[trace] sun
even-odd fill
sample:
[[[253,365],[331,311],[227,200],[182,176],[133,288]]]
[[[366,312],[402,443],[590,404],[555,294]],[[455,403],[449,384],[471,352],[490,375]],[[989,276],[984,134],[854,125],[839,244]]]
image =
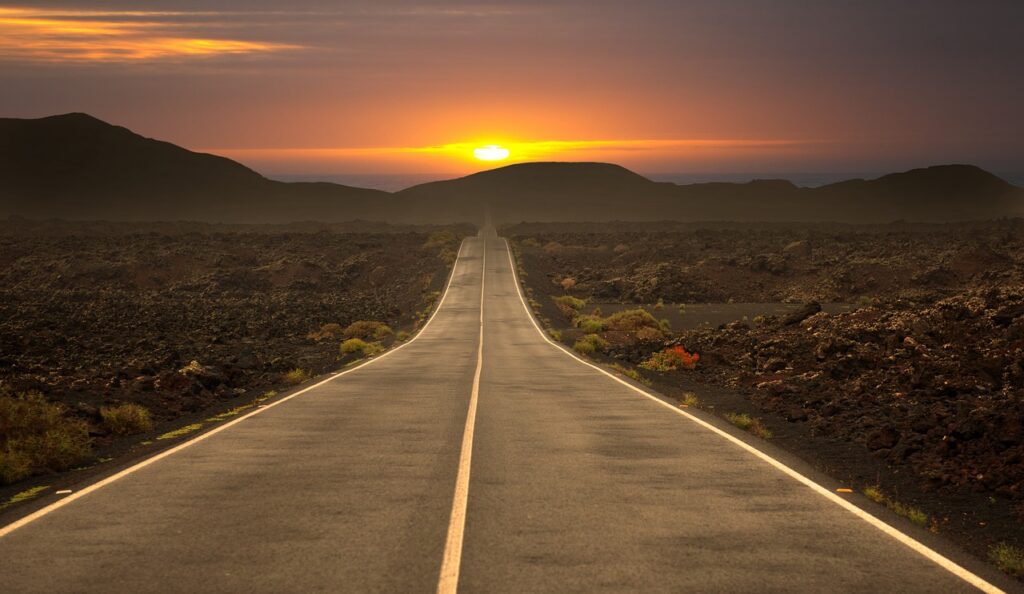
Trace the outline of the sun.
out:
[[[474,156],[479,160],[486,161],[498,161],[506,159],[510,154],[509,149],[496,145],[488,145],[476,148],[473,151]]]

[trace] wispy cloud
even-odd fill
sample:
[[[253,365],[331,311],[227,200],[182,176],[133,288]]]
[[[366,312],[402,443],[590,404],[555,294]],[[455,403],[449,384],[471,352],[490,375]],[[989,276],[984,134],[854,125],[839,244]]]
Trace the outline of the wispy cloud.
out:
[[[157,11],[97,11],[0,7],[0,59],[36,62],[132,62],[272,52],[296,48],[296,45],[251,40],[218,38],[195,35],[183,30],[181,24],[172,20],[184,16],[211,16],[217,13],[192,13]]]

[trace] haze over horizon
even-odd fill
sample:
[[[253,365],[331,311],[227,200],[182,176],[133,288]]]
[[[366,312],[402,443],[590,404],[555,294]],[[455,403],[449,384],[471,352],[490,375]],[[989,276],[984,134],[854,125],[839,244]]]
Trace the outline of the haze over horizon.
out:
[[[149,136],[233,158],[267,175],[374,174],[463,174],[501,164],[535,160],[609,161],[640,172],[889,172],[938,163],[969,162],[996,172],[1024,171],[1024,124],[1016,114],[1024,99],[1024,83],[1018,71],[1024,40],[1015,30],[1024,16],[1024,5],[1015,1],[864,3],[842,6],[799,0],[779,2],[645,2],[627,7],[611,2],[526,2],[510,5],[457,2],[352,2],[342,9],[327,1],[304,0],[282,9],[274,2],[160,0],[144,4],[120,0],[41,2],[0,5],[0,69],[6,92],[0,95],[0,116],[30,118],[80,110]],[[493,143],[510,149],[509,159],[492,165],[473,159],[473,149]]]

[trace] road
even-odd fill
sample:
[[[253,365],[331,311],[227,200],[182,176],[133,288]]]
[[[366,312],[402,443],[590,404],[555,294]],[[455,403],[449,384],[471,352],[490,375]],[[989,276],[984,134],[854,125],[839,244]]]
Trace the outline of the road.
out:
[[[995,587],[901,533],[889,534],[833,494],[721,429],[706,425],[561,352],[538,331],[519,296],[506,243],[490,231],[465,241],[438,311],[416,339],[368,364],[339,375],[71,496],[0,532],[1,589],[6,592],[594,592],[757,592],[790,591],[970,592]]]

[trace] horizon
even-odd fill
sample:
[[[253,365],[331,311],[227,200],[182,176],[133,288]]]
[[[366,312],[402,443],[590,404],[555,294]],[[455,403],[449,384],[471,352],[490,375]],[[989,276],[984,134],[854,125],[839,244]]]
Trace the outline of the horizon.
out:
[[[570,1],[519,3],[513,7],[446,2],[353,3],[341,9],[328,2],[304,0],[283,11],[270,3],[156,1],[141,10],[130,1],[71,0],[58,3],[27,2],[0,6],[0,61],[7,91],[0,98],[0,115],[27,118],[78,110],[194,150],[227,156],[259,171],[296,176],[341,170],[380,174],[471,172],[485,164],[474,153],[512,163],[545,160],[616,162],[634,171],[757,172],[899,171],[937,163],[971,163],[991,171],[1024,171],[1024,123],[1015,115],[1024,98],[1024,83],[1016,73],[1024,42],[1014,30],[1024,13],[1021,3],[994,0],[968,5],[950,1],[923,4],[870,2],[844,7],[797,0],[776,3],[646,2],[643,11],[611,4]],[[501,148],[488,156],[478,152],[493,144]]]

